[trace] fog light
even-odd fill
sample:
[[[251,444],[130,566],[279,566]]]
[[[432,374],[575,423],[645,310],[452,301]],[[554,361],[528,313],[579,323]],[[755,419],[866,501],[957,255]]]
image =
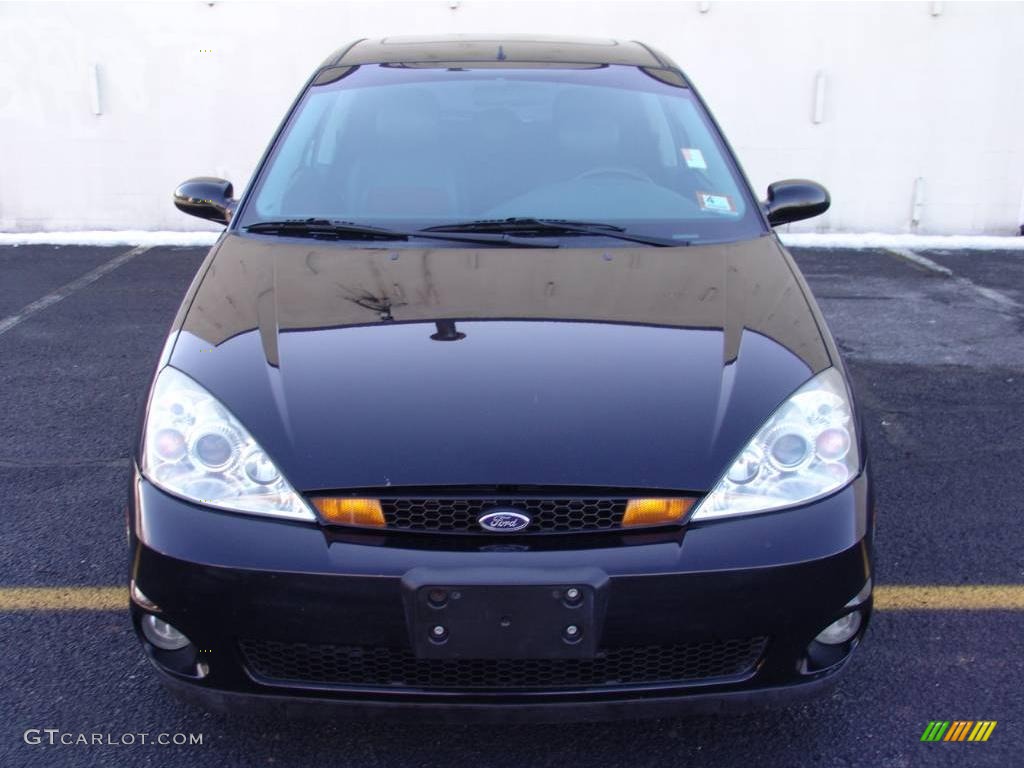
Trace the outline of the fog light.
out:
[[[181,649],[190,644],[190,640],[185,635],[168,623],[150,613],[142,618],[141,625],[143,634],[149,642],[158,648],[169,651]]]
[[[815,638],[818,642],[829,645],[839,645],[851,639],[857,632],[861,625],[861,614],[856,610],[845,615],[828,626]]]

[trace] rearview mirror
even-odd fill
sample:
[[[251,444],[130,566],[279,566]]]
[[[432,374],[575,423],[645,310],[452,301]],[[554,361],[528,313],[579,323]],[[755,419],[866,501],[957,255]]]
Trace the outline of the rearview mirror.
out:
[[[174,204],[182,212],[205,219],[225,224],[229,222],[237,202],[232,199],[233,189],[231,182],[219,178],[209,177],[195,177],[184,182],[174,191]]]
[[[767,192],[767,200],[762,203],[769,222],[773,226],[810,218],[824,213],[830,207],[830,197],[828,191],[821,185],[812,181],[801,179],[791,179],[776,182],[769,185]]]

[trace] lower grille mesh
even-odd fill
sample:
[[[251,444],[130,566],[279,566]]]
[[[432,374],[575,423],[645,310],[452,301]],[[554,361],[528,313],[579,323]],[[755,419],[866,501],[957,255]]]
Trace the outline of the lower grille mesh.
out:
[[[637,646],[601,651],[594,659],[418,659],[408,650],[390,648],[278,642],[265,640],[243,640],[240,644],[250,670],[258,677],[270,680],[317,683],[349,687],[375,687],[421,689],[544,689],[613,686],[647,683],[669,683],[738,676],[749,673],[761,658],[767,641],[765,637],[749,638],[663,646]]]

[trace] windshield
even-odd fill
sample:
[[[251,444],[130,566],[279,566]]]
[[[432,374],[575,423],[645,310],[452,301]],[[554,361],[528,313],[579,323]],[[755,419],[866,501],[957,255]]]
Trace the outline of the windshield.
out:
[[[405,230],[514,217],[567,220],[616,225],[629,233],[659,237],[672,242],[716,242],[753,238],[765,232],[748,190],[719,136],[690,89],[666,83],[636,67],[610,66],[580,68],[416,68],[378,65],[360,67],[335,83],[309,87],[278,140],[241,215],[238,226],[291,218],[314,218]],[[629,241],[602,241],[602,245],[630,245]]]

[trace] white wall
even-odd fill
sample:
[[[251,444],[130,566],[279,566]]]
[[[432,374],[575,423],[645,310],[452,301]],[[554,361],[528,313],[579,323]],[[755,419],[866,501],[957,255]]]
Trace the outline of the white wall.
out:
[[[949,2],[838,3],[736,2],[507,2],[496,0],[338,3],[247,2],[97,3],[0,2],[0,231],[129,228],[196,229],[206,225],[177,212],[169,201],[175,183],[194,175],[221,175],[243,186],[282,115],[314,66],[350,38],[429,32],[543,32],[644,40],[673,56],[705,95],[759,192],[773,179],[800,176],[820,180],[833,192],[833,210],[803,226],[809,230],[1016,234],[1024,206],[1024,3]],[[826,78],[821,123],[813,122],[816,75]],[[923,179],[919,226],[911,223],[914,182]],[[98,66],[100,115],[93,115],[91,65]]]

